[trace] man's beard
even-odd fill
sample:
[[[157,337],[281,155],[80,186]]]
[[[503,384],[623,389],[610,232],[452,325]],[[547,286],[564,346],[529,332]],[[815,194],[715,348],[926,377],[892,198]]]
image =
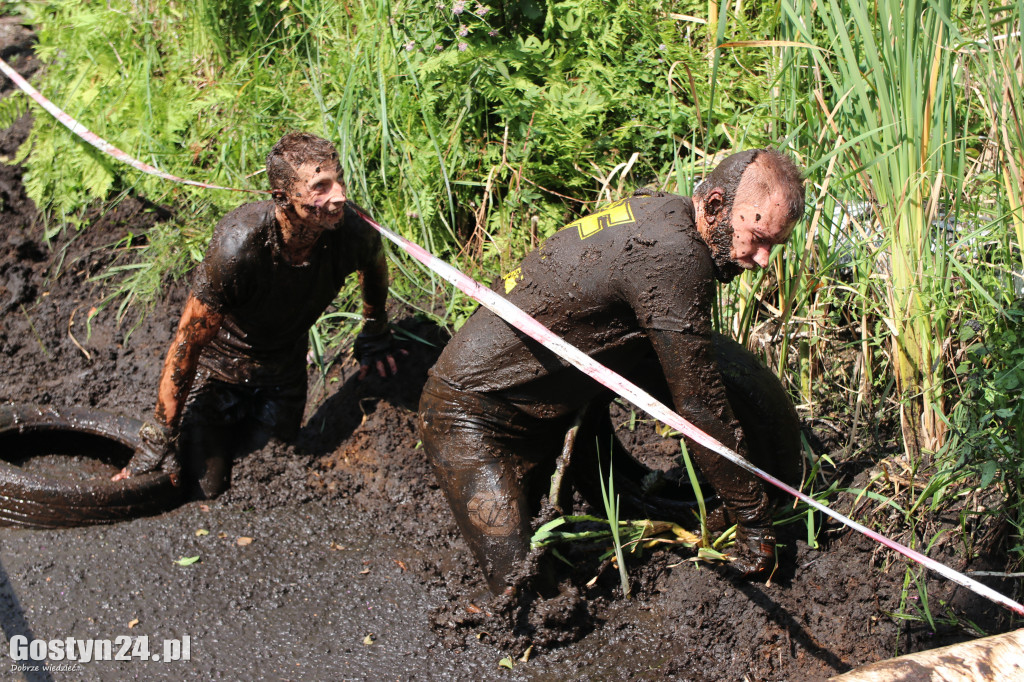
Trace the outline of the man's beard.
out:
[[[711,229],[708,244],[715,267],[715,276],[720,282],[727,283],[743,272],[743,268],[731,257],[734,229],[731,224],[731,217],[724,217]]]

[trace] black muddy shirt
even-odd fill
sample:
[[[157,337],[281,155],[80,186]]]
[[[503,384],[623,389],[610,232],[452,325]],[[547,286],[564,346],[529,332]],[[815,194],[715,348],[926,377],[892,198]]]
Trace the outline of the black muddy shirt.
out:
[[[346,203],[343,220],[333,229],[323,231],[306,264],[290,265],[281,254],[281,238],[272,200],[246,204],[228,214],[218,223],[202,263],[197,267],[192,285],[192,295],[225,317],[214,341],[205,348],[198,363],[215,378],[231,383],[244,383],[258,386],[279,385],[304,378],[309,329],[337,295],[347,276],[356,271],[361,272],[367,332],[381,331],[386,325],[387,269],[379,234],[358,215],[350,203]]]
[[[711,341],[711,310],[718,274],[709,249],[695,228],[693,204],[689,198],[660,193],[637,194],[566,226],[523,260],[521,267],[496,284],[498,291],[583,352],[619,373],[626,373],[654,346],[678,410],[711,435],[743,453],[742,432],[729,407]],[[583,406],[604,389],[593,380],[482,307],[476,311],[449,344],[430,373],[458,389],[493,395],[538,418],[561,417]]]

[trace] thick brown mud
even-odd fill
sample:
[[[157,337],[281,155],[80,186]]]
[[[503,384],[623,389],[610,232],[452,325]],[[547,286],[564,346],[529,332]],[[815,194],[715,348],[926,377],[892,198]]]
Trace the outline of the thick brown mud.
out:
[[[110,639],[148,635],[151,652],[161,652],[162,640],[190,637],[190,661],[92,661],[73,671],[11,671],[12,679],[252,679],[781,680],[816,680],[894,655],[975,638],[972,622],[989,634],[1013,627],[1004,611],[938,580],[926,580],[937,623],[894,618],[896,611],[915,613],[913,599],[901,605],[906,566],[863,537],[829,528],[819,535],[820,549],[808,546],[804,524],[788,526],[780,532],[782,567],[769,584],[744,582],[726,571],[692,564],[689,551],[661,549],[627,562],[636,597],[622,599],[616,569],[600,557],[605,547],[565,550],[575,566],[540,560],[552,578],[543,589],[527,585],[505,610],[474,597],[485,587],[422,451],[415,428],[415,411],[427,373],[444,343],[444,333],[392,303],[391,319],[435,343],[435,348],[412,342],[398,379],[357,381],[358,364],[343,351],[325,382],[312,368],[306,420],[298,441],[287,447],[272,444],[236,462],[229,491],[210,503],[191,502],[165,514],[104,526],[51,530],[0,529],[0,665],[10,670],[9,641],[18,634],[30,639]],[[93,278],[111,261],[109,246],[128,233],[143,234],[163,210],[130,196],[113,209],[95,211],[82,232],[65,232],[47,246],[34,208],[24,196],[18,167],[0,163],[0,401],[97,407],[139,418],[152,412],[160,366],[187,293],[183,282],[168,282],[162,299],[129,338]],[[2,24],[4,56],[25,74],[34,68],[29,37]],[[627,447],[670,450],[648,424],[620,434]],[[29,128],[28,117],[0,134],[0,154],[11,157]],[[847,434],[830,441],[805,423],[817,452],[841,459]],[[58,459],[29,465],[51,469],[62,464]],[[96,306],[89,334],[81,320]],[[577,495],[576,510],[589,510]]]

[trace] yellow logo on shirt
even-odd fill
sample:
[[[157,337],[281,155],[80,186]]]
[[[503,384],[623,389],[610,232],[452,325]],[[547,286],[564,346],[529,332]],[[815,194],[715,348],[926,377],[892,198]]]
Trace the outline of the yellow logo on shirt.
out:
[[[581,240],[588,238],[606,228],[618,225],[634,223],[635,219],[628,199],[622,199],[602,210],[582,218],[567,225],[566,228],[577,228]]]
[[[613,203],[606,208],[577,220],[567,225],[563,229],[576,228],[581,240],[585,239],[599,232],[607,227],[633,223],[636,221],[630,203],[630,199],[626,198]],[[503,277],[505,294],[509,294],[523,278],[522,268],[517,268]]]
[[[523,280],[523,276],[521,267],[512,271],[504,276],[504,283],[505,293],[508,294],[513,290],[518,283]]]

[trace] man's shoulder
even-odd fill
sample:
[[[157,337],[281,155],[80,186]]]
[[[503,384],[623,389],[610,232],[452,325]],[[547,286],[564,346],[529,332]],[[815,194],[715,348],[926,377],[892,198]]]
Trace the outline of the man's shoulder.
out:
[[[325,233],[340,252],[355,253],[358,260],[373,258],[382,247],[381,234],[363,218],[370,217],[370,213],[350,200],[345,203],[343,226],[339,229]]]
[[[245,204],[231,211],[218,222],[209,246],[208,255],[232,259],[245,258],[256,254],[261,250],[269,247],[273,238],[274,206],[272,201],[262,201]]]
[[[694,207],[690,197],[684,196],[647,188],[641,188],[636,190],[628,200],[637,212],[655,219],[664,224],[690,226],[694,225]]]
[[[639,229],[631,236],[623,255],[634,263],[639,256],[647,254],[658,255],[671,254],[671,258],[652,258],[644,264],[645,277],[650,274],[649,268],[655,268],[667,277],[679,276],[696,282],[713,276],[713,263],[709,249],[696,228],[694,216],[694,205],[690,197],[645,188],[636,191],[630,198]]]

